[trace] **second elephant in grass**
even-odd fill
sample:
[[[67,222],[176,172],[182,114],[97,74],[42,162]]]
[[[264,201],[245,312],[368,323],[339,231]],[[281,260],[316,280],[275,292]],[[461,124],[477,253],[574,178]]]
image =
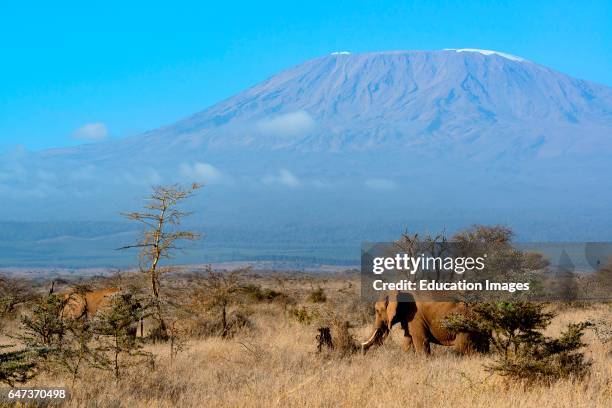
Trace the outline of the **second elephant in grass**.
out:
[[[62,312],[62,317],[74,320],[81,319],[90,320],[95,316],[98,311],[103,309],[111,304],[113,297],[121,292],[119,288],[106,288],[82,293],[74,292],[61,295],[61,296],[66,302]]]
[[[120,288],[106,288],[104,289],[81,292],[74,291],[59,296],[67,302],[61,312],[61,318],[73,321],[80,321],[83,323],[88,323],[98,314],[107,311],[112,308],[115,300],[119,300],[125,302],[131,302],[130,309],[133,312],[143,308],[139,302],[134,302],[131,293],[122,292]],[[139,322],[134,321],[127,329],[128,334],[134,338],[136,337],[138,323],[140,323],[141,333],[141,338],[143,335],[143,317],[140,317]]]
[[[454,333],[449,331],[442,326],[442,321],[448,316],[454,314],[463,314],[468,311],[467,306],[461,302],[437,301],[423,301],[415,300],[411,294],[405,293],[397,293],[375,303],[376,318],[373,332],[369,339],[361,344],[364,352],[374,345],[381,345],[393,326],[399,322],[404,332],[403,349],[408,352],[413,346],[417,353],[430,354],[430,343],[454,347],[456,351],[463,354],[474,352],[488,352],[488,337],[481,334],[465,332]]]

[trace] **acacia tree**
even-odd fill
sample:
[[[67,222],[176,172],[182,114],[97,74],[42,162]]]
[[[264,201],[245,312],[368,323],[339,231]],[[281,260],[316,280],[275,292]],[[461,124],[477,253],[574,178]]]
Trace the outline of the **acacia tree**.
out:
[[[21,317],[21,322],[23,333],[19,338],[24,343],[30,347],[35,348],[40,348],[59,349],[61,348],[68,329],[68,321],[62,318],[62,312],[68,303],[68,299],[53,294],[41,298],[34,306],[30,314]]]
[[[0,275],[0,316],[6,316],[14,312],[18,306],[33,300],[37,298],[35,291],[32,290],[32,283],[24,279],[16,278],[12,278]]]
[[[94,354],[90,347],[91,335],[88,325],[79,320],[66,319],[62,317],[62,312],[68,303],[70,299],[53,294],[40,298],[34,306],[30,315],[22,316],[22,335],[16,336],[25,346],[25,354],[37,359],[27,361],[26,367],[30,365],[40,365],[48,369],[55,368],[68,372],[72,377],[73,385],[80,372],[81,366],[91,360]]]
[[[136,248],[140,249],[139,258],[139,267],[141,272],[147,274],[150,284],[151,295],[155,306],[155,312],[154,316],[158,322],[158,335],[167,338],[167,330],[162,311],[160,294],[161,280],[162,275],[171,269],[160,267],[160,260],[172,258],[174,253],[180,249],[177,243],[181,241],[199,239],[200,235],[195,232],[179,229],[183,218],[192,213],[179,210],[180,204],[195,193],[202,185],[194,183],[189,188],[184,188],[178,185],[164,186],[155,186],[142,211],[121,214],[128,219],[144,224],[144,230],[136,243],[119,248],[124,249]]]
[[[433,257],[443,257],[447,249],[448,243],[444,234],[439,234],[436,236],[427,235],[421,238],[418,233],[410,234],[406,230],[402,235],[402,237],[394,243],[395,249],[412,257],[416,257],[424,251]],[[436,280],[440,280],[440,268],[435,265]]]
[[[569,324],[564,332],[557,338],[547,337],[543,333],[550,323],[555,314],[546,311],[545,303],[522,302],[500,302],[476,303],[472,305],[470,313],[466,315],[455,314],[448,316],[441,322],[443,327],[453,332],[470,332],[488,337],[495,353],[492,364],[484,367],[512,379],[528,383],[533,382],[544,382],[548,383],[561,378],[583,378],[589,371],[592,362],[586,358],[582,350],[585,345],[582,341],[584,330],[593,324],[586,322]]]
[[[249,269],[241,269],[225,273],[212,271],[209,265],[205,270],[205,275],[200,283],[200,288],[193,293],[194,306],[199,309],[210,310],[214,310],[220,312],[221,334],[222,339],[228,337],[230,329],[230,323],[228,319],[228,308],[234,303],[238,302],[238,299],[244,288],[243,281],[243,277]]]
[[[153,363],[152,354],[143,351],[140,343],[136,341],[137,324],[146,312],[146,305],[142,305],[132,294],[128,293],[119,296],[115,296],[108,308],[97,314],[92,322],[92,329],[93,333],[101,335],[96,347],[96,359],[93,365],[98,368],[114,372],[116,381],[119,381],[121,374],[121,368],[132,366],[148,362]]]

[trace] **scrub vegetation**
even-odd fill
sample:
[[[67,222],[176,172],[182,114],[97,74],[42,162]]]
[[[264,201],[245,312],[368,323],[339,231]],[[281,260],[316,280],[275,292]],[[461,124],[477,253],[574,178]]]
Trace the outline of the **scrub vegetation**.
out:
[[[238,271],[230,274],[206,270],[200,271],[176,271],[166,276],[160,293],[163,298],[173,300],[174,307],[166,319],[170,340],[154,341],[150,336],[158,326],[155,315],[145,318],[142,331],[134,339],[124,335],[121,328],[130,326],[125,320],[137,323],[145,302],[134,305],[132,297],[120,298],[88,327],[94,335],[90,337],[53,319],[45,320],[41,317],[60,307],[58,299],[47,294],[49,283],[32,284],[32,295],[38,299],[18,306],[2,317],[2,344],[13,346],[2,350],[2,380],[18,385],[22,379],[26,386],[63,386],[70,389],[72,397],[67,406],[325,406],[478,406],[603,407],[612,404],[612,344],[607,333],[611,325],[612,305],[604,303],[571,305],[549,304],[538,306],[536,312],[548,321],[537,329],[545,339],[568,339],[567,326],[587,321],[591,323],[581,331],[580,342],[589,370],[557,376],[551,381],[538,381],[507,375],[499,369],[490,370],[500,363],[499,353],[459,356],[448,347],[432,346],[432,355],[426,356],[401,351],[402,329],[394,328],[385,344],[363,355],[356,345],[370,334],[373,320],[372,304],[360,301],[358,276],[353,270],[342,274],[312,275],[293,273]],[[91,280],[90,289],[110,287],[131,288],[134,298],[146,299],[149,289],[146,275],[135,272]],[[312,286],[325,292],[326,302],[312,302]],[[55,289],[59,293],[70,290],[66,284]],[[51,346],[45,348],[43,333]],[[66,331],[59,340],[57,331]]]

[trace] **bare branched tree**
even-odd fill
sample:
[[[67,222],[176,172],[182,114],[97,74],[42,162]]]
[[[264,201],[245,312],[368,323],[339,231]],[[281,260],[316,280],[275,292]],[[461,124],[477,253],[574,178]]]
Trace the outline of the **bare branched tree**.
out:
[[[250,270],[247,268],[224,273],[222,272],[214,272],[210,267],[206,267],[204,277],[201,283],[200,289],[195,292],[193,298],[197,308],[205,310],[214,310],[220,312],[221,328],[221,337],[227,337],[230,328],[230,324],[228,320],[228,309],[230,305],[237,302],[238,298],[244,287],[243,281],[245,274]]]
[[[443,257],[447,249],[448,243],[444,233],[439,234],[435,236],[427,235],[422,237],[417,234],[409,234],[408,231],[403,233],[401,238],[394,243],[395,250],[401,253],[404,253],[411,257],[416,257],[422,253],[426,253],[430,256],[435,257]],[[438,266],[434,265],[437,280],[440,279],[441,270]],[[423,274],[423,270],[416,272]]]
[[[5,316],[14,312],[17,307],[33,300],[37,297],[36,293],[32,288],[32,282],[19,278],[11,278],[0,275],[0,316]]]
[[[140,249],[139,258],[139,265],[140,271],[147,274],[150,282],[151,295],[155,304],[156,315],[155,317],[159,324],[159,335],[166,337],[166,325],[163,317],[160,294],[161,276],[171,269],[164,267],[160,267],[160,260],[172,258],[175,253],[182,248],[177,244],[181,241],[190,241],[199,239],[200,235],[196,232],[179,229],[183,218],[192,213],[180,210],[179,205],[185,200],[193,195],[202,185],[194,184],[187,188],[176,185],[154,187],[152,193],[148,198],[143,210],[139,212],[122,213],[123,216],[130,220],[136,221],[144,225],[144,229],[138,241],[134,244],[125,246],[119,249],[127,249],[136,248]]]

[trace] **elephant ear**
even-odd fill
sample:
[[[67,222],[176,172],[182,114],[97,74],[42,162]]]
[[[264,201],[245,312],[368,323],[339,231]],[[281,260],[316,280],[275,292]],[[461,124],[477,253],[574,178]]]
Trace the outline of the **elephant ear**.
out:
[[[391,327],[398,321],[396,320],[398,309],[398,302],[394,300],[389,300],[388,298],[386,302],[387,322],[388,328],[391,329]]]
[[[86,313],[86,309],[87,305],[86,301],[82,295],[76,293],[72,293],[65,296],[66,303],[61,313],[63,317],[71,319],[78,319],[82,317]]]
[[[409,294],[395,291],[393,295],[387,298],[387,321],[389,329],[395,324],[399,322],[411,320],[416,312],[416,309],[413,297]]]

